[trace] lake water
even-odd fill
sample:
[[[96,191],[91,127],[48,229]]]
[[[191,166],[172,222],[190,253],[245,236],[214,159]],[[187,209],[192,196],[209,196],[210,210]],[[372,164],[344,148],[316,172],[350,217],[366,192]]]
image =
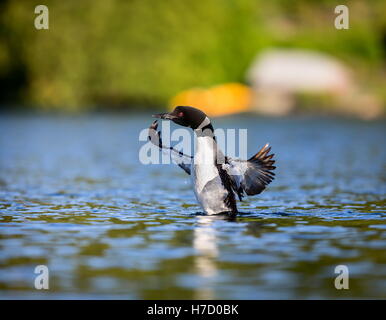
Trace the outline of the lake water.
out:
[[[237,206],[242,213],[233,221],[220,216],[207,216],[200,214],[190,183],[189,176],[174,165],[142,165],[138,160],[138,152],[143,142],[138,141],[139,132],[153,121],[150,115],[96,115],[69,117],[26,115],[0,115],[0,298],[113,298],[136,299],[221,299],[386,298],[386,173],[385,122],[365,122],[352,120],[306,117],[275,119],[246,116],[236,116],[214,120],[215,127],[248,129],[248,154],[252,155],[267,142],[271,143],[277,161],[276,180],[260,195],[247,198]],[[49,270],[49,290],[35,290],[34,284],[36,265],[46,265]],[[349,290],[337,290],[334,285],[335,269],[339,265],[346,265],[349,271]]]

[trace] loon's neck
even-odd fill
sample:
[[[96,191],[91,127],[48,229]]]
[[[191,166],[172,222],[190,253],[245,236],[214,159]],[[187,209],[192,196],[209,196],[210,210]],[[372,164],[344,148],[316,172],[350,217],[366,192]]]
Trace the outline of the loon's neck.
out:
[[[207,116],[202,123],[201,122],[200,126],[193,130],[196,133],[197,137],[212,137],[215,141],[214,129],[209,118]]]

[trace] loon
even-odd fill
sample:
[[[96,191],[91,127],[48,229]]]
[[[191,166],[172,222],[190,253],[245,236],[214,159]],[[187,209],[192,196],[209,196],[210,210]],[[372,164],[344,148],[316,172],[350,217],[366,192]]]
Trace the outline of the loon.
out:
[[[224,214],[234,216],[238,214],[236,202],[236,195],[240,201],[246,195],[255,195],[261,193],[274,178],[275,160],[273,158],[274,154],[269,154],[271,150],[268,144],[248,160],[234,159],[224,156],[217,146],[216,139],[211,121],[204,112],[196,108],[188,106],[177,106],[172,112],[153,115],[153,117],[166,120],[170,120],[179,125],[192,128],[196,136],[196,148],[194,156],[189,156],[171,147],[167,147],[162,144],[161,133],[156,131],[158,127],[157,119],[152,123],[149,129],[149,140],[161,149],[170,149],[176,157],[174,160],[187,174],[191,175],[195,193],[197,200],[204,211],[207,215]]]

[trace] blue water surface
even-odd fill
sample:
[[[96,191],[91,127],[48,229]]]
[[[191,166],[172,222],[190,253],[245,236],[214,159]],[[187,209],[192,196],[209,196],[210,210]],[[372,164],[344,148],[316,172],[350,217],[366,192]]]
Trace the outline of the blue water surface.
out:
[[[248,129],[248,155],[259,150],[266,142],[270,142],[277,162],[276,179],[262,195],[250,197],[239,203],[240,216],[233,220],[220,216],[202,215],[194,197],[189,176],[175,165],[142,165],[138,158],[139,149],[145,143],[138,140],[139,133],[152,122],[150,115],[115,114],[99,114],[70,116],[2,114],[0,118],[0,298],[27,298],[182,299],[265,299],[386,298],[386,226],[385,183],[386,177],[385,122],[302,116],[274,119],[248,115],[214,119],[215,127]],[[35,266],[44,264],[49,268],[49,290],[38,290],[34,288]],[[349,269],[349,290],[337,290],[334,285],[335,267],[344,264]]]

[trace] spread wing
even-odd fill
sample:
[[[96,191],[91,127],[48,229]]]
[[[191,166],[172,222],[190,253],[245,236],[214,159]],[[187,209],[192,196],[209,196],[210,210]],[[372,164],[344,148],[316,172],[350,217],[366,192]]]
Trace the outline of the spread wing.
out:
[[[181,168],[189,175],[191,174],[191,163],[187,163],[187,159],[191,159],[190,157],[183,154],[181,156],[180,152],[176,151],[179,153],[173,152],[176,149],[171,149],[171,155],[172,161],[176,164]]]
[[[157,131],[158,125],[157,121],[156,122],[155,120],[149,128],[148,133],[148,137],[151,142],[162,150],[162,149],[169,150],[170,152],[171,157],[172,161],[185,171],[186,173],[190,175],[191,173],[191,167],[192,157],[188,155],[186,155],[180,151],[177,150],[170,146],[171,147],[164,146],[162,143],[161,135],[160,131]]]
[[[244,194],[253,195],[261,193],[266,187],[273,180],[275,175],[273,171],[276,167],[274,166],[275,160],[273,160],[274,154],[269,154],[271,148],[267,143],[262,149],[248,160],[244,160],[227,158],[226,162],[223,167],[231,177],[233,190],[238,194],[240,201],[244,195]]]

